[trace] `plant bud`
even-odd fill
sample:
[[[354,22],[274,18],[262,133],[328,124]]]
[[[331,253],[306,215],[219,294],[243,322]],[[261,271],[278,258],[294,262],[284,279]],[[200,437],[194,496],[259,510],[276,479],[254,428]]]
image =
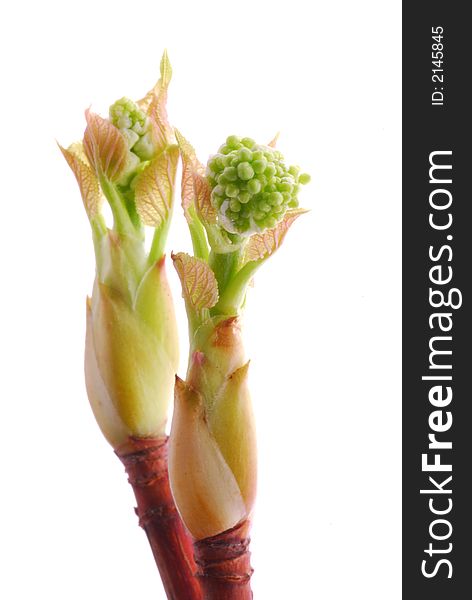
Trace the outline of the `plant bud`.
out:
[[[240,323],[238,317],[220,318],[211,319],[196,331],[187,384],[178,379],[175,391],[175,408],[170,439],[170,477],[176,504],[187,527],[195,538],[199,539],[218,534],[232,527],[251,514],[256,492],[256,447],[254,421],[247,381],[248,363],[244,363],[244,352],[242,344]]]
[[[212,410],[208,416],[209,427],[224,458],[235,477],[245,503],[248,516],[252,510],[255,501],[257,480],[257,454],[255,424],[248,384],[249,362],[233,372],[227,379],[224,388],[217,398]]]
[[[246,237],[274,228],[283,218],[288,208],[297,208],[299,187],[309,182],[310,178],[308,174],[299,174],[299,167],[287,166],[281,153],[271,146],[258,145],[250,138],[240,138],[233,135],[227,138],[226,143],[221,146],[218,153],[210,157],[207,166],[206,175],[211,187],[211,201],[218,214],[218,222],[227,232]]]
[[[216,317],[206,322],[196,331],[192,345],[192,352],[187,377],[188,384],[202,393],[206,408],[210,409],[230,375],[246,362],[245,353],[242,341],[240,318],[236,317]]]
[[[247,511],[239,487],[216,442],[209,429],[201,395],[177,377],[175,389],[175,404],[169,448],[169,473],[173,496],[180,514],[187,528],[195,539],[201,539],[215,535],[234,526],[246,517]]]
[[[178,359],[177,350],[177,336],[172,303],[164,269],[164,262],[162,259],[146,272],[136,291],[132,302],[128,302],[128,295],[109,285],[96,281],[92,297],[87,304],[87,326],[85,360],[85,373],[88,396],[97,421],[107,440],[115,448],[126,440],[129,435],[140,437],[164,435],[169,400],[171,396]]]

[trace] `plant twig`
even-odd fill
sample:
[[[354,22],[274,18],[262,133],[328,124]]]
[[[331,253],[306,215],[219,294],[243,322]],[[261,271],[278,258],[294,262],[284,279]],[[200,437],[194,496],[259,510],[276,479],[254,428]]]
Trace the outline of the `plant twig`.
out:
[[[205,600],[249,600],[253,598],[250,582],[253,570],[250,564],[249,538],[250,522],[248,518],[244,522],[231,529],[217,535],[194,542],[195,558],[198,567],[197,576],[200,580]]]
[[[167,466],[168,438],[129,438],[127,443],[117,448],[116,453],[124,465],[135,494],[137,505],[136,512],[139,518],[139,523],[146,533],[169,600],[203,600],[199,582],[195,576],[196,568],[193,556],[192,542],[177,512],[170,489]]]

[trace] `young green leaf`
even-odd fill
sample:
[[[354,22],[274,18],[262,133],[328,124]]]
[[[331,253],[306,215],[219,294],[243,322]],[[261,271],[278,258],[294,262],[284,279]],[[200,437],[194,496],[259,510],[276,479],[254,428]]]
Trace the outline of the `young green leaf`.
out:
[[[163,149],[169,144],[173,143],[173,131],[168,121],[167,110],[166,106],[167,102],[168,89],[172,75],[172,68],[166,51],[164,51],[160,65],[160,78],[151,90],[140,100],[137,103],[140,108],[147,113],[151,120],[154,142],[158,149]]]
[[[273,228],[259,234],[255,234],[250,237],[245,249],[244,259],[244,263],[266,259],[271,255],[279,248],[291,226],[298,217],[308,211],[305,209],[294,209],[287,212],[282,220]]]
[[[136,209],[140,217],[143,224],[158,228],[168,219],[172,206],[174,186],[179,154],[177,146],[170,146],[168,150],[158,155],[136,178],[135,191],[135,197]]]
[[[151,119],[151,124],[153,136],[153,140],[158,151],[162,151],[167,146],[175,142],[173,138],[173,131],[168,121],[166,106],[165,107],[166,101],[162,96],[154,98],[151,103],[148,114]]]
[[[179,130],[175,129],[175,133],[182,157],[183,161],[187,164],[192,167],[192,170],[199,172],[203,174],[205,169],[202,163],[197,158],[195,150],[191,144],[186,139]]]
[[[200,259],[191,256],[185,253],[172,254],[173,262],[182,284],[183,296],[187,303],[196,311],[212,308],[218,302],[218,287],[216,279],[213,272],[207,263]]]
[[[210,224],[216,223],[216,219],[217,213],[211,202],[211,189],[209,184],[204,175],[205,169],[203,165],[199,162],[194,149],[178,130],[174,130],[181,154],[183,166],[181,195],[182,197],[182,205],[187,221],[191,224],[192,218],[190,212],[190,208],[193,204],[203,220]]]
[[[182,172],[181,191],[182,207],[188,223],[193,221],[189,208],[195,203],[194,172],[204,175],[204,166],[198,160],[194,149],[190,144],[176,128],[175,133],[182,159]]]
[[[167,89],[171,80],[172,76],[172,69],[170,61],[168,57],[167,50],[164,50],[161,60],[160,65],[160,71],[161,77],[160,79],[162,88]]]
[[[160,66],[160,77],[151,90],[149,90],[143,98],[137,101],[138,106],[144,111],[148,112],[153,100],[160,95],[163,91],[166,92],[170,83],[172,75],[172,69],[168,55],[166,50],[165,50],[161,59]]]
[[[198,213],[207,224],[214,224],[217,220],[217,212],[211,201],[211,188],[209,183],[205,177],[198,173],[193,173],[193,177],[195,194],[195,202]]]
[[[83,159],[78,148],[73,145],[66,149],[58,144],[63,155],[74,174],[78,183],[86,212],[91,221],[99,212],[103,199],[95,173]]]
[[[87,127],[84,134],[83,144],[86,155],[90,163],[98,174],[103,174],[109,181],[116,181],[126,166],[128,154],[128,147],[125,138],[115,126],[108,120],[103,118],[87,109],[85,113],[87,123]]]

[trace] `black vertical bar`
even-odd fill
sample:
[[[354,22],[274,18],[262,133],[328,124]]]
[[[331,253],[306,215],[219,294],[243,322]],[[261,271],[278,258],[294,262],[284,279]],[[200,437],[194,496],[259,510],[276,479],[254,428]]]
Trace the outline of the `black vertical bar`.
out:
[[[470,6],[468,2],[431,1],[403,2],[403,386],[403,597],[408,600],[450,600],[472,598],[472,252],[472,126],[472,103],[468,96],[472,70],[472,26],[466,15]],[[452,465],[452,471],[423,471],[422,454],[427,454],[427,463],[432,464],[438,453],[441,465]],[[432,400],[445,399],[451,387],[452,401],[434,406],[430,399],[430,389],[439,386]],[[441,304],[441,295],[451,299],[456,308],[445,306],[433,307],[432,303]],[[435,441],[452,443],[452,449],[427,447]],[[431,159],[435,164],[452,165],[452,169],[439,168],[429,173]],[[452,354],[431,355],[430,343],[434,349],[451,350]],[[423,376],[453,378],[438,380],[422,380]],[[444,226],[452,219],[450,227],[439,229],[431,226],[430,217],[437,228]],[[431,490],[438,492],[421,494],[420,490]],[[447,206],[452,197],[451,206],[443,209],[434,206]],[[432,157],[431,152],[443,152]],[[431,368],[430,359],[437,368]],[[441,319],[433,314],[445,315]]]

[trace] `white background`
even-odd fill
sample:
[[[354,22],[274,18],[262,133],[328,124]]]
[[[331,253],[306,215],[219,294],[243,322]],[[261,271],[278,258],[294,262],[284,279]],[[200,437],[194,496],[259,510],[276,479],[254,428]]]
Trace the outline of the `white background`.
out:
[[[60,1],[8,3],[0,19],[1,81],[1,350],[0,597],[10,600],[36,598],[54,600],[165,598],[147,543],[132,509],[134,500],[118,460],[100,434],[87,403],[82,368],[86,293],[90,293],[94,269],[89,228],[74,178],[55,145],[55,138],[65,145],[82,136],[86,106],[105,113],[109,104],[122,95],[139,98],[156,82],[161,51],[167,47],[174,69],[169,105],[170,117],[205,159],[232,132],[267,142],[280,130],[279,149],[313,176],[301,200],[312,212],[296,222],[281,251],[259,273],[247,304],[246,331],[260,449],[260,486],[252,538],[255,599],[390,600],[400,598],[400,5],[399,1],[219,1]],[[189,250],[189,237],[178,209],[168,249]],[[186,350],[184,314],[175,273],[170,274],[181,321],[183,374]]]

